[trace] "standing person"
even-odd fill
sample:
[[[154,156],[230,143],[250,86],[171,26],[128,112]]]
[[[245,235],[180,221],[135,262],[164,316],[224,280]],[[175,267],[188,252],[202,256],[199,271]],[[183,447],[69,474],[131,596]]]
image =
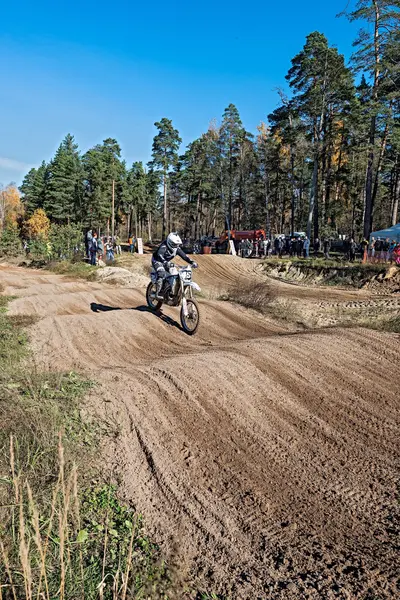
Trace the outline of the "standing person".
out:
[[[310,242],[310,241],[307,236],[306,236],[304,240],[303,247],[303,252],[304,258],[309,258]]]
[[[349,244],[349,261],[353,263],[356,257],[356,252],[357,246],[353,238],[351,238]]]
[[[389,260],[389,255],[390,243],[389,238],[385,238],[387,239],[383,241],[382,246],[382,257],[384,262],[388,262]]]
[[[314,256],[317,257],[319,252],[320,252],[320,242],[319,238],[315,238],[313,246],[314,250]]]
[[[291,242],[290,237],[289,237],[285,239],[285,253],[286,255],[290,255],[290,248]]]
[[[93,232],[91,228],[87,233],[85,237],[85,246],[86,256],[89,260],[90,256],[90,250],[92,242],[93,236]]]
[[[266,257],[268,253],[268,240],[266,239],[264,239],[262,243],[263,247],[263,256]]]
[[[371,262],[374,262],[375,256],[375,246],[376,242],[374,237],[372,237],[369,246],[369,256],[371,260]]]
[[[303,253],[303,241],[301,237],[298,237],[296,244],[296,254],[298,258],[301,258]]]
[[[253,254],[254,248],[253,241],[250,239],[248,239],[248,257],[250,258]]]
[[[381,257],[382,243],[381,239],[378,237],[374,245],[374,262],[379,261]]]
[[[102,260],[104,252],[104,242],[102,238],[100,237],[98,237],[97,242],[97,253],[99,262],[101,260]]]
[[[389,248],[389,259],[388,259],[391,263],[393,260],[393,252],[396,246],[396,241],[394,240],[391,241]]]
[[[393,254],[393,255],[396,265],[400,266],[400,243],[396,243],[398,244],[394,247]]]
[[[329,259],[330,258],[329,254],[331,246],[331,243],[329,238],[325,238],[324,243],[323,241],[324,257],[325,259]]]
[[[90,253],[90,263],[92,266],[96,266],[97,262],[98,243],[97,234],[95,231],[92,236],[92,238],[89,251]]]
[[[280,241],[278,237],[275,237],[274,242],[274,249],[275,255],[277,255],[278,257],[280,250],[279,251],[280,246]]]
[[[362,260],[365,262],[368,255],[368,250],[369,244],[367,239],[365,238],[364,237],[361,243]]]
[[[109,237],[106,243],[106,256],[108,261],[113,261],[114,259],[114,245],[111,237]]]

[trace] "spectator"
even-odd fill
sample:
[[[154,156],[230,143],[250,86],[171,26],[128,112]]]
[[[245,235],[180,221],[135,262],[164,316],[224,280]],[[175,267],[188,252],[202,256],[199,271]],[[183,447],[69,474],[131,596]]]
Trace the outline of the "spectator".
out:
[[[90,263],[92,266],[96,266],[97,262],[98,243],[97,234],[95,231],[92,236],[92,238],[89,250],[90,254]]]
[[[329,251],[330,253],[331,243],[329,238],[325,238],[323,243],[324,257],[325,259],[329,259],[330,258]]]
[[[251,257],[253,253],[254,249],[253,245],[253,241],[249,239],[247,241],[247,257]]]
[[[114,259],[114,245],[111,237],[109,237],[106,243],[106,256],[108,261],[113,261]]]
[[[104,242],[102,238],[98,238],[97,243],[97,252],[99,261],[102,260],[104,252]]]
[[[393,255],[396,265],[400,266],[400,243],[397,243],[393,251]]]
[[[302,258],[303,254],[303,239],[300,237],[299,236],[296,242],[296,254],[298,258]]]
[[[129,238],[128,243],[129,241],[129,249],[130,253],[134,254],[136,249],[136,240],[135,236],[131,235]]]
[[[90,250],[93,238],[93,231],[90,229],[87,233],[85,239],[85,245],[86,257],[89,258],[90,258]]]
[[[363,261],[368,255],[369,241],[365,238],[364,237],[361,243],[362,259]]]
[[[309,258],[310,242],[310,241],[307,236],[306,236],[304,240],[303,247],[303,252],[304,258]]]
[[[275,254],[280,257],[282,256],[282,240],[279,236],[275,238],[274,243]]]
[[[353,238],[352,237],[349,243],[349,261],[353,263],[356,257],[356,252],[357,246]]]
[[[376,242],[374,237],[372,237],[369,246],[369,256],[371,260],[371,262],[374,262],[375,258],[375,248]]]
[[[389,256],[390,242],[388,238],[382,242],[382,256],[383,262],[388,261],[389,261]]]
[[[262,243],[263,251],[263,256],[266,257],[268,253],[268,248],[269,240],[265,239],[264,239]]]
[[[285,243],[284,247],[285,249],[285,253],[286,255],[290,255],[290,248],[291,242],[290,237],[289,237],[285,239]]]
[[[380,261],[382,257],[382,253],[383,241],[378,237],[375,243],[375,261]]]
[[[389,248],[389,257],[388,259],[391,263],[393,260],[393,253],[396,246],[396,241],[394,240],[391,241]]]
[[[317,257],[320,250],[320,242],[319,238],[315,238],[313,246],[314,250],[314,255]]]

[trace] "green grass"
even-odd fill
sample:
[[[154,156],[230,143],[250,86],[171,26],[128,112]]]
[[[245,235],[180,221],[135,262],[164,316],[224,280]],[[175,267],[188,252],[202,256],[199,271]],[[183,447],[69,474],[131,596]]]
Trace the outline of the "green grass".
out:
[[[95,457],[103,431],[99,423],[83,419],[81,411],[82,400],[92,386],[92,382],[75,373],[38,372],[29,361],[29,349],[24,329],[27,319],[6,315],[7,298],[0,296],[0,525],[0,598],[22,600],[33,598],[72,600],[89,599],[118,600],[146,598],[167,598],[167,590],[173,589],[169,572],[161,559],[159,549],[146,535],[141,517],[118,500],[115,487],[109,482],[104,482]]]
[[[57,274],[64,275],[69,275],[75,277],[84,279],[89,281],[93,281],[95,279],[98,268],[97,266],[92,266],[84,262],[73,262],[66,260],[65,261],[55,262],[50,263],[45,267],[49,270]]]
[[[378,317],[373,319],[363,320],[360,321],[360,325],[375,330],[396,333],[400,333],[400,315],[395,315],[387,317],[389,316]]]

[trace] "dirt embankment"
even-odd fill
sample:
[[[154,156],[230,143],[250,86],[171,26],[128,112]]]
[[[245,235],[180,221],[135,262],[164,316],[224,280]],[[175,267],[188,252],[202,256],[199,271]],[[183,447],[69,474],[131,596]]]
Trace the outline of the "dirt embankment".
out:
[[[35,314],[40,320],[30,328],[30,338],[38,363],[45,367],[83,370],[99,383],[87,400],[89,410],[104,419],[111,434],[104,449],[104,463],[119,483],[123,498],[144,514],[146,522],[167,553],[174,550],[192,583],[235,600],[319,598],[377,599],[394,598],[398,592],[396,575],[399,511],[395,488],[398,483],[399,380],[399,336],[360,329],[289,330],[282,322],[227,302],[199,300],[202,320],[198,336],[190,338],[180,331],[177,309],[167,309],[157,316],[146,309],[143,291],[70,280],[39,271],[0,267],[0,279],[7,294],[18,296],[9,306],[13,314]],[[220,289],[244,281],[265,281],[261,263],[223,257],[201,257],[196,279],[211,297]],[[324,311],[327,304],[350,303],[356,298],[370,302],[367,292],[310,289],[277,281],[271,283],[278,297]]]
[[[288,282],[305,284],[310,285],[333,285],[350,286],[356,288],[364,288],[377,293],[386,294],[396,292],[400,292],[400,268],[393,266],[387,267],[383,265],[370,265],[338,266],[313,264],[309,261],[265,261],[264,268],[268,275]]]

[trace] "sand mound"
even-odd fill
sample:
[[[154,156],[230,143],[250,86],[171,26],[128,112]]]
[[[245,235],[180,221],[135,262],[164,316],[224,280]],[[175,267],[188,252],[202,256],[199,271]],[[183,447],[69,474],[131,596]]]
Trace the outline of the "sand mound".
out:
[[[96,279],[97,281],[119,286],[137,288],[145,288],[149,282],[148,278],[141,274],[136,272],[132,272],[127,269],[119,267],[113,267],[107,266],[96,271]]]

